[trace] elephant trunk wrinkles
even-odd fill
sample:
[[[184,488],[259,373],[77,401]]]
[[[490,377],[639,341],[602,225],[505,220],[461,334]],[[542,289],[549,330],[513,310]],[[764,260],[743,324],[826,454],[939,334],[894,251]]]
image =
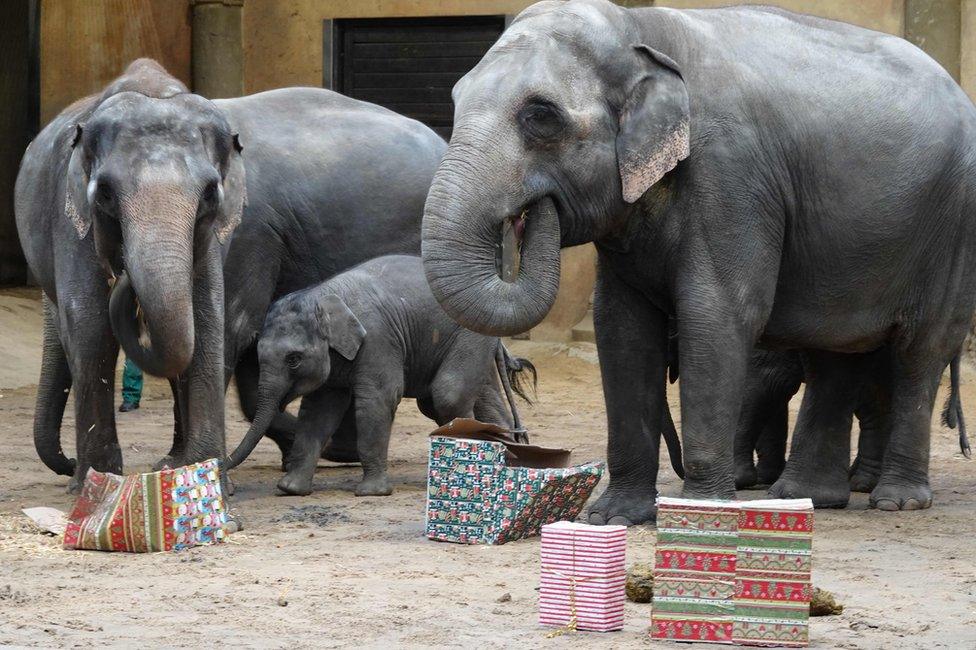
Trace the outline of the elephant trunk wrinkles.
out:
[[[158,217],[147,227],[145,223],[137,223],[126,228],[123,234],[125,273],[116,283],[110,301],[110,317],[113,329],[126,355],[144,371],[157,376],[174,379],[190,365],[194,353],[193,268],[194,256],[193,231],[196,203],[172,191],[166,198],[169,208],[157,211]],[[166,205],[158,199],[152,205]]]
[[[274,390],[267,379],[262,377],[258,390],[258,403],[254,419],[248,431],[236,448],[224,461],[224,470],[232,469],[244,461],[253,451],[265,433],[279,411],[279,405],[283,392]]]
[[[499,155],[496,148],[478,152],[478,148],[452,142],[447,154],[436,174],[427,199],[422,227],[422,254],[426,276],[435,297],[448,314],[464,327],[486,335],[503,336],[524,332],[539,323],[549,311],[558,292],[560,236],[558,218],[552,199],[545,197],[524,205],[519,197],[505,194],[519,190],[520,179],[496,180],[494,170],[509,167],[508,161],[484,160],[485,156]],[[517,274],[513,282],[503,281],[496,266],[496,256],[505,220],[516,216],[525,209],[526,218]],[[511,209],[515,214],[500,213]]]
[[[45,313],[43,335],[42,370],[37,391],[36,414],[34,425],[34,441],[36,450],[43,463],[53,471],[60,475],[73,476],[76,468],[76,461],[65,456],[61,446],[60,435],[62,419],[72,381],[66,357],[59,338],[55,322],[55,309],[45,295],[44,300],[44,309]]]

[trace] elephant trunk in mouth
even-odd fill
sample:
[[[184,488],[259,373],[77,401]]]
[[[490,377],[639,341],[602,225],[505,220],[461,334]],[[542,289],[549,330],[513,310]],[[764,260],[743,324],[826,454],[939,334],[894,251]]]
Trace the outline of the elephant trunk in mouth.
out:
[[[422,229],[422,254],[425,272],[434,296],[449,315],[464,327],[483,334],[498,336],[513,335],[530,329],[544,318],[555,300],[559,284],[560,229],[554,202],[547,197],[525,204],[511,214],[501,214],[483,175],[476,172],[478,165],[452,161],[453,142],[447,156],[436,174],[426,203]]]
[[[189,366],[194,353],[194,326],[192,300],[192,268],[181,271],[163,270],[150,278],[142,278],[142,286],[138,292],[133,284],[141,278],[133,277],[139,272],[134,269],[130,269],[117,279],[110,298],[110,318],[113,330],[127,357],[145,372],[159,377],[175,378]],[[171,278],[170,274],[185,277]]]

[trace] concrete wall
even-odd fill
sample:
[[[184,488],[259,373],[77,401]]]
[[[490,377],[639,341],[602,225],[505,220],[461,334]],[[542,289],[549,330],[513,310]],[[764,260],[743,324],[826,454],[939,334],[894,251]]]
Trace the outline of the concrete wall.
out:
[[[172,73],[186,83],[190,84],[190,0],[42,0],[41,7],[40,81],[41,123],[45,124],[65,107],[77,99],[101,90],[107,83],[120,74],[132,59],[147,56],[158,60]]]

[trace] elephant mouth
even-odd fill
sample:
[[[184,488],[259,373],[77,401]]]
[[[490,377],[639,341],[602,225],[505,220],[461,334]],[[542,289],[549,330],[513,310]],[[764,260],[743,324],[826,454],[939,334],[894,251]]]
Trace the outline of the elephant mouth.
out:
[[[496,272],[501,279],[508,283],[513,283],[517,280],[521,266],[522,246],[524,240],[526,228],[531,219],[532,215],[538,211],[539,202],[535,202],[523,208],[519,213],[507,217],[501,222],[496,249]]]

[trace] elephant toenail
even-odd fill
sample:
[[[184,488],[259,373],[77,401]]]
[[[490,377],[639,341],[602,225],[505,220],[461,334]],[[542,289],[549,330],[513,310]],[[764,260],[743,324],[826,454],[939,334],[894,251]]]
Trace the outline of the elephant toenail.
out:
[[[634,524],[626,517],[620,515],[611,517],[607,523],[609,525],[614,525],[631,526]]]
[[[588,521],[590,525],[604,525],[605,521],[604,517],[599,513],[595,512],[591,512],[588,517]]]
[[[895,501],[887,499],[880,499],[875,503],[875,507],[880,510],[887,511],[895,511],[899,510],[898,504]]]

